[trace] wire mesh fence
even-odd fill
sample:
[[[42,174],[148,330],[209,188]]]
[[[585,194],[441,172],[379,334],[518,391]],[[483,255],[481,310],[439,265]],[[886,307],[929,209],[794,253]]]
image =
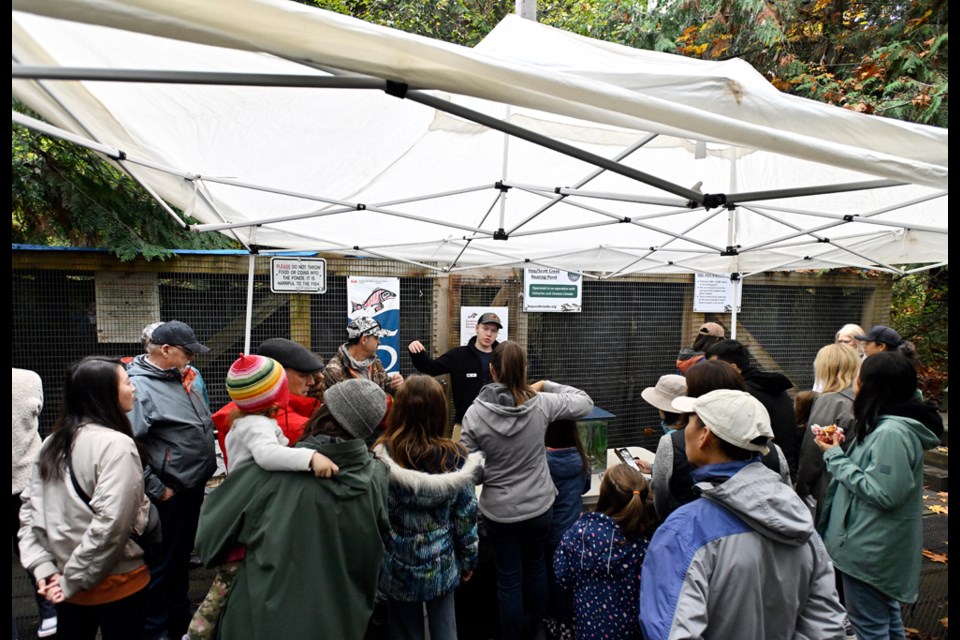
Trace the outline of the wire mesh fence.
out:
[[[527,347],[531,380],[546,378],[585,389],[599,406],[614,415],[607,424],[610,446],[656,446],[657,411],[641,399],[640,392],[664,374],[674,372],[677,350],[692,343],[700,323],[713,320],[730,329],[730,316],[692,312],[693,276],[668,276],[584,281],[581,313],[523,313],[523,274],[511,269],[472,275],[443,275],[384,260],[333,259],[328,262],[326,292],[321,295],[272,293],[268,258],[257,258],[251,284],[247,256],[212,252],[190,252],[160,263],[119,263],[107,254],[87,251],[14,251],[11,346],[13,366],[36,370],[44,380],[46,401],[41,417],[41,432],[48,434],[59,408],[59,391],[67,365],[85,355],[131,356],[141,353],[140,331],[151,322],[177,319],[188,323],[211,351],[194,361],[206,381],[213,409],[229,402],[223,381],[231,363],[244,348],[248,292],[252,292],[250,348],[271,337],[289,337],[327,360],[346,339],[348,276],[400,276],[400,333],[399,368],[405,375],[415,372],[405,345],[418,338],[435,356],[458,344],[460,306],[503,306],[509,308],[509,338]],[[890,279],[863,280],[849,274],[783,275],[744,283],[736,337],[747,345],[759,367],[783,372],[794,382],[794,390],[809,389],[813,381],[812,363],[818,348],[833,341],[835,330],[848,322],[885,323],[889,313]]]

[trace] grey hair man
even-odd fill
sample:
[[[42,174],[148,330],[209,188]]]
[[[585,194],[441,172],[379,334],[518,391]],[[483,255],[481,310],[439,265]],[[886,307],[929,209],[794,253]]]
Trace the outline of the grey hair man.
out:
[[[135,437],[146,449],[147,463],[144,472],[144,489],[149,498],[157,505],[163,533],[161,562],[151,568],[151,578],[147,596],[147,615],[144,633],[146,640],[168,637],[179,638],[185,633],[192,614],[188,570],[206,483],[216,470],[214,429],[209,406],[193,383],[188,379],[194,357],[211,351],[198,340],[194,330],[184,322],[174,320],[155,327],[149,339],[153,346],[148,352],[135,357],[128,367],[128,373],[136,391],[133,409],[128,414]]]

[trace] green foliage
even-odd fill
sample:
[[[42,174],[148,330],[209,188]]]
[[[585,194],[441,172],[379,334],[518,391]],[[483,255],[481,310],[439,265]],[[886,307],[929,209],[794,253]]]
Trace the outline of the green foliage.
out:
[[[538,3],[538,22],[578,34],[643,49],[666,52],[676,52],[675,36],[682,29],[669,10],[671,3],[640,1],[605,0],[581,1],[577,0],[556,0]]]
[[[891,324],[904,338],[913,342],[917,350],[922,365],[920,375],[922,389],[926,398],[939,403],[942,389],[946,384],[948,348],[948,267],[944,266],[899,278],[894,282],[891,309]]]
[[[130,260],[138,256],[163,259],[172,255],[170,249],[234,248],[238,246],[221,234],[200,234],[183,229],[132,179],[91,151],[14,124],[12,130],[12,242],[53,246],[90,247],[107,247],[122,260]],[[27,111],[14,100],[13,109]]]
[[[468,2],[464,0],[310,0],[302,3],[352,16],[369,22],[445,41],[473,47],[507,14],[514,10],[514,0],[477,0]]]

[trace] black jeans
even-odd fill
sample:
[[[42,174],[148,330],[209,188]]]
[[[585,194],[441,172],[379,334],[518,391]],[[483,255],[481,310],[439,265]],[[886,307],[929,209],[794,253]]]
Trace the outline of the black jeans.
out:
[[[545,550],[552,521],[552,507],[546,513],[531,519],[513,523],[501,523],[490,520],[485,521],[496,564],[498,598],[502,637],[506,640],[520,640],[526,637],[530,624],[540,624],[546,614],[548,597],[548,581],[545,558]]]
[[[95,605],[80,605],[64,602],[57,605],[58,619],[57,640],[95,640],[99,628],[101,640],[141,640],[143,632],[147,589],[145,588],[127,597],[110,603]]]
[[[150,567],[151,577],[148,589],[145,631],[144,635],[147,640],[166,637],[179,640],[186,631],[192,616],[192,610],[189,598],[189,560],[193,549],[204,492],[202,488],[178,491],[166,501],[157,503],[163,538],[161,560],[154,566]]]

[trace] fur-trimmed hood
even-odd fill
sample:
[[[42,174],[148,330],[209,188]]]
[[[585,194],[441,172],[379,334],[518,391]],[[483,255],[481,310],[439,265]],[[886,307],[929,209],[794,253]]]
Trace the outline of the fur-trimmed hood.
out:
[[[420,496],[428,500],[446,500],[458,493],[465,486],[481,483],[484,458],[482,451],[469,454],[461,467],[454,471],[433,474],[401,467],[391,458],[384,445],[380,444],[374,448],[374,453],[388,466],[390,483],[413,495]]]

